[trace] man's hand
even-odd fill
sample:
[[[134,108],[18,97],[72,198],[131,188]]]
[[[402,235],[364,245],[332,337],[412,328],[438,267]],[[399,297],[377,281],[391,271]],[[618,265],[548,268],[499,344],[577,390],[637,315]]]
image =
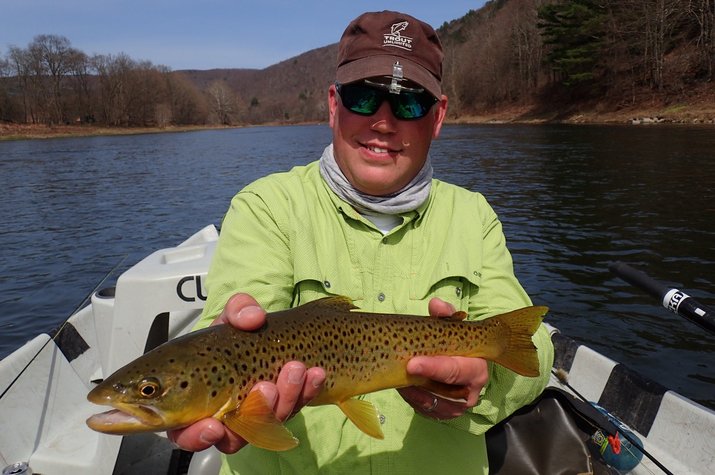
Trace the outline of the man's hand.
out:
[[[451,419],[461,415],[470,408],[476,405],[481,391],[488,381],[489,376],[486,359],[450,356],[418,356],[411,359],[407,365],[407,371],[410,375],[423,377],[441,383],[463,388],[467,391],[466,401],[462,402],[443,398],[438,395],[417,386],[402,388],[398,390],[407,403],[423,415],[437,419]],[[452,305],[434,297],[429,303],[429,315],[439,317],[451,316],[455,310]]]
[[[268,382],[259,382],[250,390],[261,392],[269,406],[273,407],[277,418],[282,422],[298,411],[322,391],[326,372],[321,368],[307,368],[301,362],[291,361],[283,366],[275,384]],[[227,428],[216,418],[205,418],[185,428],[167,431],[168,438],[184,450],[199,451],[214,445],[223,453],[234,453],[248,444],[245,440]],[[250,295],[238,293],[229,299],[223,311],[211,325],[228,324],[245,331],[257,330],[264,325],[266,313]]]

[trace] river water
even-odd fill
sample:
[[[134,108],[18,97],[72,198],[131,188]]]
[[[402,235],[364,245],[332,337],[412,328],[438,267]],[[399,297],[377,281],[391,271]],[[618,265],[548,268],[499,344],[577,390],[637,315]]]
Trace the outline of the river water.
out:
[[[608,264],[622,260],[708,304],[715,306],[715,132],[713,127],[500,125],[460,126],[446,126],[432,149],[436,177],[484,193],[501,218],[518,276],[536,304],[550,306],[549,322],[568,335],[660,383],[715,409],[715,337],[657,305],[653,299],[609,273]],[[114,266],[118,267],[109,280],[156,248],[173,246],[206,224],[219,223],[233,193],[256,178],[317,159],[330,138],[328,126],[263,127],[164,134],[0,142],[0,181],[3,196],[0,212],[0,359],[37,334],[57,327]]]

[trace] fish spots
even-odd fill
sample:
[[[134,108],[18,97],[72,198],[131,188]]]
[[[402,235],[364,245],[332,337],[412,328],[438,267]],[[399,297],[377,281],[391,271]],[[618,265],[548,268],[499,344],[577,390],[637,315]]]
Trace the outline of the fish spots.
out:
[[[332,402],[333,395],[360,394],[388,387],[396,381],[404,381],[404,365],[414,355],[466,354],[477,346],[490,345],[508,338],[505,333],[510,331],[509,324],[478,322],[457,322],[453,319],[372,314],[356,312],[351,313],[339,308],[333,313],[323,310],[314,314],[298,315],[290,311],[278,316],[268,318],[268,323],[257,332],[243,332],[227,326],[211,327],[197,332],[173,346],[171,342],[131,364],[113,389],[131,388],[135,400],[171,411],[180,406],[182,414],[193,411],[195,406],[216,411],[223,407],[235,407],[245,400],[249,391],[259,381],[274,381],[287,362],[292,360],[303,361],[308,367],[321,365],[326,371],[325,389],[330,392],[320,401]],[[163,386],[157,393],[167,397],[140,396],[136,383],[154,376]],[[172,392],[165,391],[167,384],[174,385]]]

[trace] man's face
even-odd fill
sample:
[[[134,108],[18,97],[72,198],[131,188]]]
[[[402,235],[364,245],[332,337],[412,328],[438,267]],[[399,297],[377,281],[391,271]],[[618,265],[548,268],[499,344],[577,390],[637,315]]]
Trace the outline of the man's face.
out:
[[[354,113],[344,107],[334,85],[329,88],[330,125],[333,130],[333,141],[335,158],[342,172],[354,187],[364,193],[375,196],[383,196],[397,192],[410,182],[417,174],[424,164],[432,140],[438,137],[447,109],[447,99],[445,95],[423,118],[408,121],[397,119],[393,114],[387,101],[383,102],[375,114],[368,117]]]

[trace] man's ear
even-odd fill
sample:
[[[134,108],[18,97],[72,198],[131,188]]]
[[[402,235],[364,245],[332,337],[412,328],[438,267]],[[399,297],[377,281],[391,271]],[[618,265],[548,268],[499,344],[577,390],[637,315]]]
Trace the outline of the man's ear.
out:
[[[336,87],[333,83],[329,88],[328,93],[329,120],[329,124],[332,129],[335,124],[335,116],[338,106],[338,100],[339,100]]]
[[[448,99],[446,95],[442,95],[440,100],[436,107],[435,116],[435,120],[433,130],[433,139],[438,138],[442,126],[445,119],[448,106]]]

